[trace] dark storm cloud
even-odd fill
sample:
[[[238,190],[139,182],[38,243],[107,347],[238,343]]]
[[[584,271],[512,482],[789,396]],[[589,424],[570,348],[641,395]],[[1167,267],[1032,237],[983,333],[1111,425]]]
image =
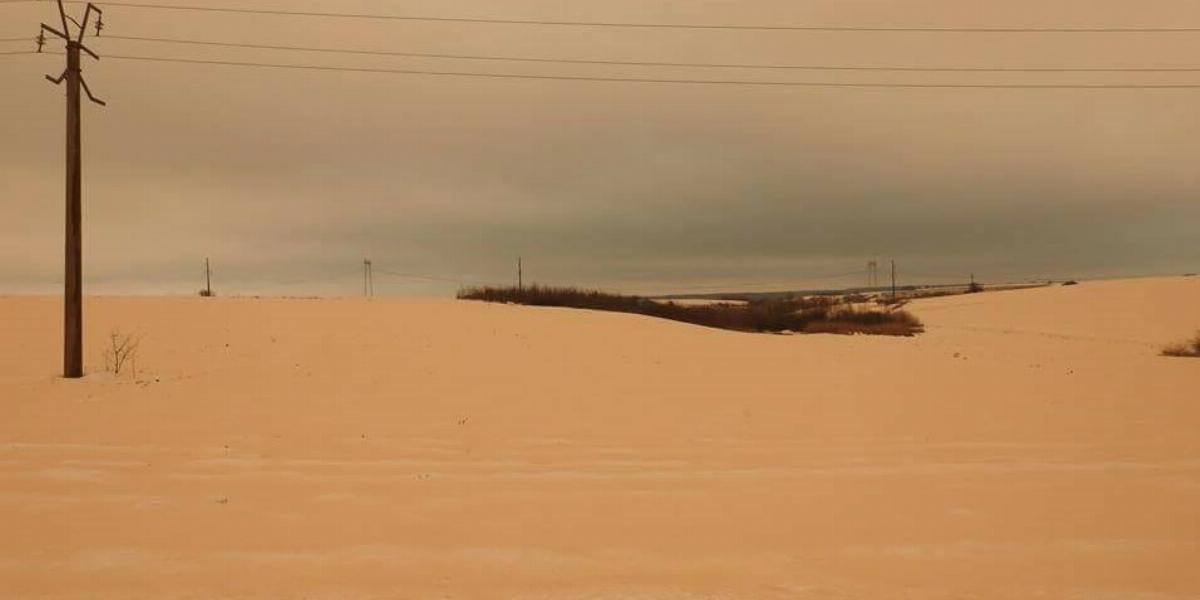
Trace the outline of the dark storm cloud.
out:
[[[89,79],[113,100],[107,110],[87,109],[85,137],[87,275],[95,290],[192,292],[203,256],[211,256],[235,291],[352,293],[363,255],[393,271],[441,278],[392,280],[388,291],[443,292],[462,282],[508,281],[515,256],[524,256],[539,280],[645,291],[752,283],[770,287],[857,284],[861,278],[845,275],[873,257],[898,259],[909,278],[947,280],[976,272],[989,280],[1195,270],[1200,180],[1193,165],[1200,143],[1194,91],[828,90],[478,80],[244,70],[110,62],[89,66]],[[399,29],[319,22],[270,28],[269,42],[555,56],[837,64],[1156,65],[1200,54],[1200,40],[1144,37],[1111,44],[1092,38],[664,34],[477,29],[459,38],[414,25]],[[15,83],[3,97],[0,192],[8,217],[1,224],[0,282],[6,290],[51,289],[58,276],[61,226],[61,97],[36,79],[57,60],[33,56],[0,63],[0,76]],[[761,5],[698,2],[685,9],[626,2],[578,10],[583,17],[710,22],[802,20],[948,25],[1110,23],[1200,21],[1200,10],[1181,2],[1160,2],[1133,13],[1119,2],[975,4],[926,1],[897,6],[888,2]],[[253,23],[202,22],[185,25],[161,15],[127,14],[121,25],[141,34],[152,27],[167,35],[241,40],[254,34]],[[1181,75],[879,75],[874,80],[1009,81],[1177,80]],[[706,76],[851,80],[868,75],[702,72]],[[493,71],[574,73],[580,66],[455,65]],[[601,75],[698,76],[695,71],[600,68],[587,71]],[[6,9],[5,32],[39,18],[44,7]],[[504,8],[522,15],[562,15],[559,4],[528,2]],[[110,52],[221,54],[104,42]],[[253,60],[329,61],[324,58],[251,54]],[[495,13],[491,4],[465,3],[456,11]],[[411,61],[371,65],[447,67],[446,63]],[[361,10],[395,11],[373,2],[346,2]],[[447,13],[444,4],[417,5],[413,12]]]

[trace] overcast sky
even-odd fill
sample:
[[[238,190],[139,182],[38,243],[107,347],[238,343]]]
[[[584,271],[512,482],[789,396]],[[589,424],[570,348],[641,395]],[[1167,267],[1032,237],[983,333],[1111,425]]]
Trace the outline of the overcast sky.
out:
[[[525,258],[526,280],[642,293],[860,285],[867,260],[896,258],[902,282],[963,281],[973,272],[983,281],[1178,273],[1200,270],[1200,90],[870,89],[730,86],[463,78],[136,62],[112,58],[85,62],[85,78],[109,107],[84,106],[85,289],[90,293],[193,293],[202,286],[204,257],[212,257],[218,293],[359,294],[362,257],[373,258],[380,293],[446,294],[462,283],[509,283],[517,255]],[[359,20],[193,13],[109,7],[105,34],[439,53],[645,61],[932,67],[1200,67],[1200,34],[966,34],[628,29]],[[249,0],[227,6],[454,17],[695,23],[963,27],[1200,26],[1200,5],[1192,0],[987,0],[744,0],[283,1]],[[62,285],[64,94],[41,77],[62,71],[61,55],[8,55],[0,64],[0,293],[55,292]],[[168,45],[100,38],[88,41],[102,55],[131,55],[387,68],[608,77],[950,83],[1200,83],[1197,73],[945,73],[833,72],[550,64],[337,55]],[[0,39],[31,35],[58,16],[50,3],[0,4]],[[26,49],[30,44],[2,43],[0,51]],[[162,0],[216,6],[207,0]]]

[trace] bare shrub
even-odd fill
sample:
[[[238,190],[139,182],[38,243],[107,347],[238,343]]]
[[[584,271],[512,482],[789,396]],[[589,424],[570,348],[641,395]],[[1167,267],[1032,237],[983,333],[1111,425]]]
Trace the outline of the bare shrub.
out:
[[[109,347],[104,351],[105,369],[119,375],[127,365],[133,365],[136,372],[136,360],[138,347],[140,343],[140,338],[129,334],[124,334],[119,331],[114,331],[109,334]]]
[[[1195,337],[1188,341],[1171,345],[1165,348],[1161,352],[1163,356],[1200,358],[1200,332]]]
[[[886,335],[911,335],[923,331],[920,322],[911,314],[897,308],[890,310],[856,310],[835,298],[826,296],[768,299],[748,299],[742,304],[683,305],[673,302],[662,302],[636,296],[625,296],[575,288],[535,286],[527,287],[479,287],[460,290],[458,298],[502,303],[575,308],[640,314],[722,329],[753,332],[864,333]]]

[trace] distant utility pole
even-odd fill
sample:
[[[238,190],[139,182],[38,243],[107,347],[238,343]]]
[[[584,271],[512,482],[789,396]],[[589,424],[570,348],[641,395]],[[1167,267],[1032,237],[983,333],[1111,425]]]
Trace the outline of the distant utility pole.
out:
[[[364,259],[363,264],[364,288],[364,296],[371,297],[373,296],[373,273],[372,262],[368,259]]]
[[[522,258],[518,257],[517,265],[518,283],[518,290],[523,290],[523,271]]]
[[[206,284],[205,297],[212,297],[211,278],[211,272],[210,267],[209,258],[206,257],[205,263],[206,277]]]
[[[66,205],[64,301],[64,378],[78,378],[83,376],[82,343],[82,265],[81,210],[82,183],[80,90],[84,91],[92,102],[104,107],[105,103],[94,97],[83,78],[81,71],[81,50],[99,61],[99,56],[82,44],[92,12],[97,13],[96,36],[103,28],[102,11],[91,3],[87,4],[82,22],[68,16],[61,0],[57,0],[61,23],[61,31],[42,23],[37,40],[39,54],[46,42],[45,32],[50,32],[66,42],[66,69],[57,79],[48,75],[46,79],[57,85],[65,80],[67,84],[66,104]],[[78,33],[73,38],[68,21],[77,25]]]
[[[894,301],[897,297],[896,278],[896,265],[894,259],[891,262],[891,292],[892,298]]]

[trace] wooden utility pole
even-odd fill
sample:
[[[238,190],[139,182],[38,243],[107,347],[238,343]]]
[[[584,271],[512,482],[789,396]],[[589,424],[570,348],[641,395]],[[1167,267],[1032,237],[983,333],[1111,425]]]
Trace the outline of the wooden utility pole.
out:
[[[518,290],[523,290],[523,271],[522,258],[518,256]]]
[[[364,289],[364,296],[369,297],[373,297],[373,273],[372,262],[368,259],[364,259],[363,263]]]
[[[211,274],[209,260],[206,256],[205,264],[206,276],[206,297],[212,297],[211,278]]]
[[[891,292],[892,298],[894,301],[897,297],[896,278],[896,265],[894,259],[891,262]]]
[[[82,43],[92,12],[97,13],[96,32],[98,36],[103,26],[101,10],[89,2],[82,23],[67,16],[62,0],[57,0],[62,29],[58,30],[43,23],[38,38],[38,53],[46,43],[45,33],[50,32],[66,42],[66,70],[57,78],[46,76],[52,83],[61,84],[65,79],[67,86],[66,103],[66,186],[64,312],[64,350],[63,373],[65,378],[78,378],[83,376],[82,343],[82,256],[81,221],[82,181],[81,138],[81,87],[91,101],[101,105],[106,104],[93,96],[81,74],[81,51],[98,60],[100,58]],[[78,27],[78,35],[73,38],[67,21],[74,22]]]

